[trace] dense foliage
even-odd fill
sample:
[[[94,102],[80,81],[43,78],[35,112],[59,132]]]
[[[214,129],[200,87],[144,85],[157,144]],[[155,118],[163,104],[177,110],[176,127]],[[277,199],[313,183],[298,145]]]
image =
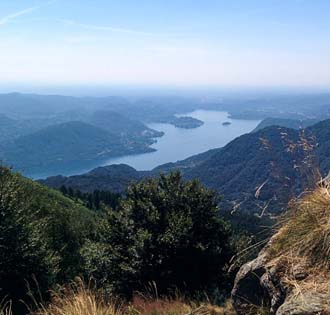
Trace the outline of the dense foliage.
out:
[[[43,296],[47,296],[48,290],[56,284],[64,284],[78,276],[93,277],[98,285],[113,293],[118,293],[130,298],[134,290],[144,290],[147,285],[152,282],[156,283],[159,292],[167,293],[170,289],[178,288],[186,293],[195,293],[201,290],[212,291],[225,288],[225,268],[232,254],[230,243],[230,230],[228,225],[221,219],[215,194],[204,188],[196,181],[184,182],[179,173],[174,173],[154,179],[150,179],[130,186],[125,197],[121,198],[116,194],[97,191],[90,194],[63,188],[64,195],[59,191],[55,191],[13,173],[8,168],[0,167],[0,299],[6,295],[15,300],[26,299],[26,283],[34,285],[35,279]]]
[[[98,240],[87,244],[83,250],[86,269],[95,277],[104,283],[110,284],[113,288],[121,293],[130,294],[134,290],[141,290],[148,282],[155,281],[160,291],[175,287],[190,292],[206,289],[222,285],[224,269],[230,257],[231,253],[229,246],[229,229],[227,225],[221,218],[214,193],[202,187],[198,181],[183,182],[180,173],[173,173],[167,176],[162,175],[158,178],[144,181],[130,186],[125,200],[123,200],[118,211],[110,211],[104,219],[98,235]]]
[[[87,192],[83,192],[79,190],[75,190],[70,187],[63,186],[60,187],[60,191],[66,196],[71,198],[77,202],[83,202],[84,206],[90,209],[95,210],[100,210],[105,207],[109,207],[113,209],[117,208],[120,202],[121,194],[110,192],[112,191],[105,191],[95,190],[91,193]]]
[[[95,221],[95,215],[85,208],[75,203],[58,192],[49,189],[24,178],[17,174],[13,174],[9,169],[0,167],[0,286],[0,297],[7,296],[19,299],[26,294],[27,284],[37,282],[41,292],[46,293],[49,287],[57,283],[63,283],[75,277],[81,271],[81,256],[79,250],[88,236],[92,232]]]

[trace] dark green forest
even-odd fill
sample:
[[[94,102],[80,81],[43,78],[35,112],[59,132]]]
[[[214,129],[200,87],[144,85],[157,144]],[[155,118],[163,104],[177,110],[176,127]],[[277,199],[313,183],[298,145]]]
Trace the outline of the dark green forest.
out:
[[[123,195],[99,191],[84,193],[63,187],[58,191],[46,187],[27,179],[5,167],[0,167],[0,174],[0,288],[0,298],[6,297],[14,300],[14,307],[25,308],[19,300],[29,301],[28,291],[35,295],[40,292],[43,299],[47,300],[49,289],[55,288],[57,284],[66,284],[78,276],[87,279],[93,279],[97,284],[111,293],[129,299],[136,290],[141,292],[152,282],[156,283],[160,293],[171,294],[178,290],[187,295],[195,296],[204,292],[220,301],[229,291],[231,284],[231,278],[227,272],[230,260],[238,248],[234,244],[230,224],[222,218],[222,211],[218,207],[218,199],[214,192],[204,188],[197,180],[183,182],[180,173],[172,173],[131,185]]]

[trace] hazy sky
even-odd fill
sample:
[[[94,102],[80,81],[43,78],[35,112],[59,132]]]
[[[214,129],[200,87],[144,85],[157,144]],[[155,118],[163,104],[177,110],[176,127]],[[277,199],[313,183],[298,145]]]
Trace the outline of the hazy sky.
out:
[[[189,86],[311,86],[330,87],[330,0],[324,0],[55,0],[51,1],[15,0],[0,0],[0,84],[20,82],[30,82],[38,84],[127,84]]]

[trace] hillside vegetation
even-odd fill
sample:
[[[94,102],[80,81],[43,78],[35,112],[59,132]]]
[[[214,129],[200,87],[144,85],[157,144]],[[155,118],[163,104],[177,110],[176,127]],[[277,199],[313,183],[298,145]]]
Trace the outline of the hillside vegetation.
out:
[[[79,250],[84,240],[94,230],[95,215],[89,210],[65,197],[60,193],[47,188],[24,178],[17,174],[11,173],[9,169],[0,167],[0,249],[0,297],[9,296],[15,300],[26,297],[26,282],[33,284],[35,279],[38,283],[42,294],[46,294],[48,288],[57,283],[71,279],[80,271],[81,257]]]
[[[222,148],[214,149],[179,162],[162,165],[149,172],[139,172],[130,168],[130,172],[121,172],[126,166],[117,167],[118,175],[115,175],[116,171],[114,166],[110,175],[109,171],[112,166],[97,169],[100,178],[93,176],[93,172],[81,176],[54,178],[47,179],[42,182],[58,189],[61,185],[67,185],[78,189],[82,182],[86,189],[92,190],[102,185],[103,189],[112,189],[117,181],[116,179],[121,173],[121,183],[128,183],[132,180],[136,180],[140,177],[156,176],[161,172],[167,173],[176,170],[180,170],[186,180],[197,178],[207,187],[214,190],[219,194],[224,196],[221,205],[229,211],[250,213],[256,216],[272,215],[282,212],[286,207],[291,198],[298,196],[304,189],[309,187],[310,182],[314,182],[313,171],[321,166],[321,173],[325,172],[329,163],[327,158],[330,146],[329,137],[330,119],[300,131],[288,128],[271,126],[254,133],[246,134],[235,139]]]
[[[223,302],[229,291],[231,278],[226,273],[230,258],[235,253],[235,248],[231,241],[231,228],[221,217],[215,194],[201,186],[197,181],[184,182],[179,173],[165,175],[130,186],[125,197],[119,200],[117,195],[102,194],[87,195],[65,192],[71,199],[62,194],[11,172],[8,168],[1,167],[0,178],[0,301],[5,298],[13,301],[15,314],[24,314],[24,305],[19,300],[31,305],[31,300],[28,295],[30,291],[36,299],[32,305],[49,299],[49,289],[56,289],[57,285],[67,285],[77,277],[91,279],[108,294],[129,301],[137,291],[144,292],[151,283],[155,283],[159,296],[169,296],[172,300],[180,290],[187,300],[205,301],[207,296],[214,301]],[[110,209],[111,199],[115,202],[116,209]]]
[[[33,315],[131,315],[135,314],[154,315],[184,315],[188,314],[205,315],[249,315],[268,314],[285,315],[330,314],[329,270],[330,252],[329,248],[330,230],[329,226],[330,188],[328,179],[320,181],[317,188],[305,193],[296,200],[292,200],[287,214],[283,215],[278,230],[255,260],[243,265],[237,274],[232,294],[234,310],[229,302],[223,304],[231,285],[231,279],[225,271],[235,250],[229,225],[221,217],[214,194],[204,188],[196,181],[184,182],[178,173],[147,180],[130,186],[125,197],[117,203],[116,210],[102,206],[89,210],[83,206],[84,199],[73,193],[71,199],[2,168],[1,173],[1,214],[4,220],[0,221],[1,239],[0,269],[1,297],[9,296],[1,303],[0,310],[5,314],[10,314],[11,305],[7,298],[14,300],[14,314],[22,314],[17,299],[22,298],[29,304]],[[36,298],[31,305],[23,282],[30,279],[30,289]],[[37,277],[42,298],[38,297],[33,275]],[[82,277],[90,280],[83,283]]]
[[[147,141],[141,136],[139,141],[134,138],[124,137],[119,135],[83,122],[75,121],[50,126],[31,134],[22,136],[3,146],[3,152],[0,152],[3,161],[28,175],[36,174],[46,174],[50,172],[72,171],[84,167],[89,167],[98,161],[124,154],[152,151],[149,146],[153,141],[149,137]]]

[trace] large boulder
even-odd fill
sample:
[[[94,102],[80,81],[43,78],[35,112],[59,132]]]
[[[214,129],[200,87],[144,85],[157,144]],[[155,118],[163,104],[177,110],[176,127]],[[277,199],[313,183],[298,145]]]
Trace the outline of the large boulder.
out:
[[[258,314],[263,310],[267,310],[267,314],[275,314],[277,309],[283,302],[285,293],[284,289],[280,284],[275,272],[274,268],[267,265],[268,257],[267,253],[264,249],[256,259],[242,266],[239,271],[236,277],[234,287],[232,291],[232,298],[234,307],[238,315]]]

